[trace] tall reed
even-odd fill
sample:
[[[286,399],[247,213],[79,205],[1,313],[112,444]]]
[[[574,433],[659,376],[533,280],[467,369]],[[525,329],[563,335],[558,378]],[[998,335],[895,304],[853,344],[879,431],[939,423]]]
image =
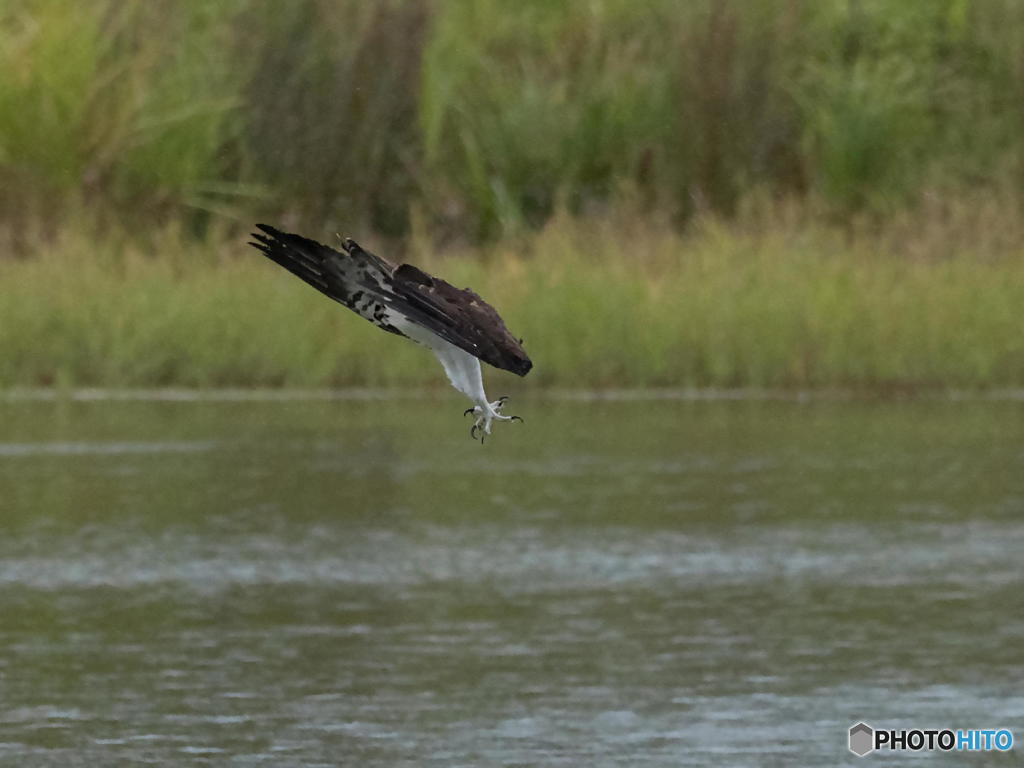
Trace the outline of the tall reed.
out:
[[[710,212],[733,216],[751,194],[802,198],[840,218],[865,211],[881,217],[917,204],[926,190],[1016,187],[1024,176],[1024,5],[1012,0],[702,0],[465,2],[409,0],[173,0],[9,0],[0,6],[0,231],[7,235],[45,229],[71,209],[85,206],[95,218],[136,222],[139,227],[184,216],[197,234],[214,221],[268,216],[299,224],[403,234],[417,221],[445,238],[482,240],[540,226],[558,207],[591,214],[624,199],[685,222]]]

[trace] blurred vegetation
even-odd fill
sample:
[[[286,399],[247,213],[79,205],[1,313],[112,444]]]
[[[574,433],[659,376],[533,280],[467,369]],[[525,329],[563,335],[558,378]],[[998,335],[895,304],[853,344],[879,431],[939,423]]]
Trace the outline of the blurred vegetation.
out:
[[[815,200],[831,216],[890,211],[914,204],[930,189],[949,194],[981,185],[1018,187],[1024,176],[1024,4],[1014,0],[595,0],[448,1],[432,0],[7,0],[0,7],[0,227],[15,240],[84,207],[93,218],[136,221],[140,227],[183,217],[197,233],[223,217],[247,222],[259,216],[325,230],[368,231],[399,237],[421,227],[444,237],[480,242],[539,226],[559,208],[591,214],[623,197],[671,217],[677,227],[708,211],[732,216],[749,194]]]
[[[417,385],[442,381],[418,350],[360,323],[257,257],[241,240],[256,219],[328,239],[330,231],[347,233],[393,258],[407,257],[477,290],[499,308],[539,364],[523,385],[633,385],[893,388],[1024,385],[1024,343],[1018,315],[1024,303],[1024,3],[1012,0],[519,0],[4,0],[0,16],[0,385]]]

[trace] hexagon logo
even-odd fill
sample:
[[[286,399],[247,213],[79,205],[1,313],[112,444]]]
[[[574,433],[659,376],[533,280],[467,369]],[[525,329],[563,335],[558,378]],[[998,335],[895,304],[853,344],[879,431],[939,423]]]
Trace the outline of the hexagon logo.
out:
[[[849,750],[858,756],[863,757],[874,751],[873,740],[873,728],[862,721],[849,728]]]

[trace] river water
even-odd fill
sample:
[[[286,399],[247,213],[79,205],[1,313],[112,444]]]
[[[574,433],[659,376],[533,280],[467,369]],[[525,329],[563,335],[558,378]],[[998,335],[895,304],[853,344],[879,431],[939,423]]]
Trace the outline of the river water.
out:
[[[471,441],[455,397],[378,399],[359,393],[337,398],[0,398],[0,765],[25,766],[188,765],[288,766],[826,766],[862,763],[847,751],[847,728],[861,719],[879,727],[1010,728],[1015,754],[915,756],[932,764],[1008,765],[1024,755],[1024,404],[1010,399],[888,401],[747,399],[519,398],[508,407],[527,421],[498,427],[486,446]]]

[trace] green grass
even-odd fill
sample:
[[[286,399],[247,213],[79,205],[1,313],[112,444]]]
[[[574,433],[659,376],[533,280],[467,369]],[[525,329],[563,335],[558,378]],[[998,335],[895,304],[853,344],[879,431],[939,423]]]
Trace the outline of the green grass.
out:
[[[515,334],[522,336],[537,367],[522,383],[509,374],[489,373],[502,387],[710,387],[843,388],[878,391],[931,388],[1019,387],[1024,385],[1024,342],[1019,315],[1024,302],[1024,263],[1019,242],[979,233],[999,230],[982,199],[950,208],[930,225],[876,231],[870,221],[835,231],[777,211],[766,225],[752,215],[744,227],[708,218],[684,238],[667,224],[621,212],[586,221],[559,214],[539,232],[489,246],[432,254],[413,242],[408,258],[460,285],[470,285],[498,308]],[[308,288],[246,246],[243,238],[213,232],[203,241],[170,226],[141,245],[137,239],[85,236],[79,227],[35,244],[30,259],[0,260],[0,386],[421,386],[444,387],[439,366],[425,350],[376,329]],[[973,221],[979,235],[953,236]]]

